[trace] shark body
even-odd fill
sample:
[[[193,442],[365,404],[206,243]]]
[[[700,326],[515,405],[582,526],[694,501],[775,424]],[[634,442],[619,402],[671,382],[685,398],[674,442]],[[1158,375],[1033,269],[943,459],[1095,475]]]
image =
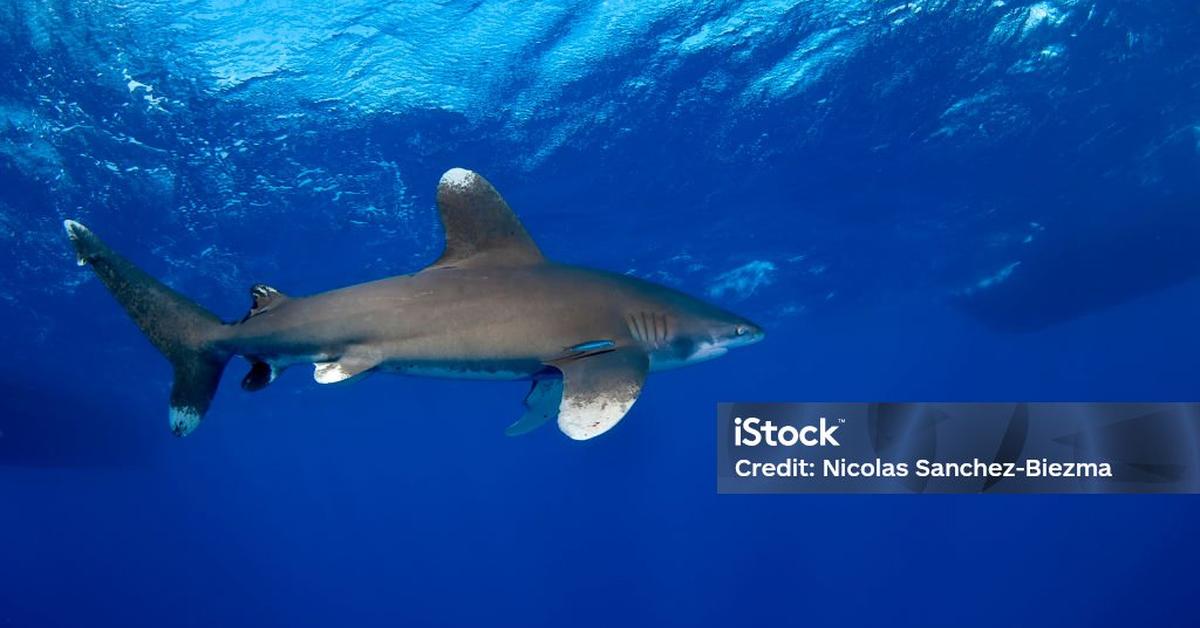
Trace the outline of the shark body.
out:
[[[205,415],[228,359],[240,355],[251,363],[241,387],[252,392],[268,386],[286,367],[314,364],[314,380],[324,384],[351,381],[373,372],[480,379],[532,380],[524,415],[507,429],[509,434],[525,433],[554,418],[565,435],[577,440],[590,439],[612,428],[636,401],[648,372],[704,361],[763,338],[762,329],[747,320],[675,290],[640,279],[547,261],[507,204],[481,175],[458,168],[448,171],[438,184],[437,202],[446,237],[445,250],[435,263],[421,271],[303,297],[290,297],[262,283],[251,288],[253,304],[246,317],[228,324],[154,279],[111,250],[85,226],[69,220],[64,223],[80,264],[89,264],[154,345],[172,362],[176,373],[170,403],[170,427],[177,436],[191,433]]]

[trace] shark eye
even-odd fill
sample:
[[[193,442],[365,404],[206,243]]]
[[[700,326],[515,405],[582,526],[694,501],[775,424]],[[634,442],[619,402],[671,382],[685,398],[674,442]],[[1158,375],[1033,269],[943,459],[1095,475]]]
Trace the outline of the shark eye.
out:
[[[737,325],[735,332],[737,336],[741,336],[745,335],[748,331],[747,327],[743,325]]]

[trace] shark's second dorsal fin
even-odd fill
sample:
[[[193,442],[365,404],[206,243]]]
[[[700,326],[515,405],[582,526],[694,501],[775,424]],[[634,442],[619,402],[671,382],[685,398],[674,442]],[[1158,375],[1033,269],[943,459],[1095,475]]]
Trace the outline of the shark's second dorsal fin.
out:
[[[541,263],[544,259],[539,249],[509,206],[491,184],[477,173],[458,167],[446,172],[439,181],[437,192],[437,202],[445,234],[445,250],[432,267],[461,266],[506,266]]]
[[[287,298],[285,294],[274,288],[262,283],[253,285],[251,289],[252,304],[250,309],[244,318],[243,321],[259,314],[267,310],[281,302]]]

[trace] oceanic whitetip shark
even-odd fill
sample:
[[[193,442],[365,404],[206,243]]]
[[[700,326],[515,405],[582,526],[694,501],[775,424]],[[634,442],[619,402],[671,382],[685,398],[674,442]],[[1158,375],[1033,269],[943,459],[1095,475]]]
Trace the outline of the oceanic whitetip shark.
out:
[[[243,356],[252,366],[240,385],[249,392],[263,389],[290,365],[314,364],[314,379],[323,385],[350,381],[376,371],[443,377],[532,381],[524,415],[506,430],[511,435],[526,433],[555,417],[562,432],[576,440],[590,439],[609,430],[627,413],[639,395],[648,372],[697,363],[762,339],[763,331],[750,321],[677,291],[628,276],[547,261],[503,198],[481,175],[457,167],[443,174],[437,189],[437,203],[445,233],[445,250],[431,266],[417,272],[303,297],[292,297],[262,283],[251,288],[252,307],[242,320],[229,324],[155,279],[113,251],[80,222],[63,222],[81,265],[90,265],[119,303],[175,369],[169,415],[170,429],[179,437],[194,431],[208,409],[226,364],[234,356]]]

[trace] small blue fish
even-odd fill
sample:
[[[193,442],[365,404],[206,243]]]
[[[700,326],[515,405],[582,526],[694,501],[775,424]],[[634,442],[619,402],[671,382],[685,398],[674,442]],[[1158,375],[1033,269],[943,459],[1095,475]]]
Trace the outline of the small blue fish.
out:
[[[578,344],[568,348],[568,351],[579,352],[587,352],[611,348],[615,346],[615,342],[611,340],[594,340]]]

